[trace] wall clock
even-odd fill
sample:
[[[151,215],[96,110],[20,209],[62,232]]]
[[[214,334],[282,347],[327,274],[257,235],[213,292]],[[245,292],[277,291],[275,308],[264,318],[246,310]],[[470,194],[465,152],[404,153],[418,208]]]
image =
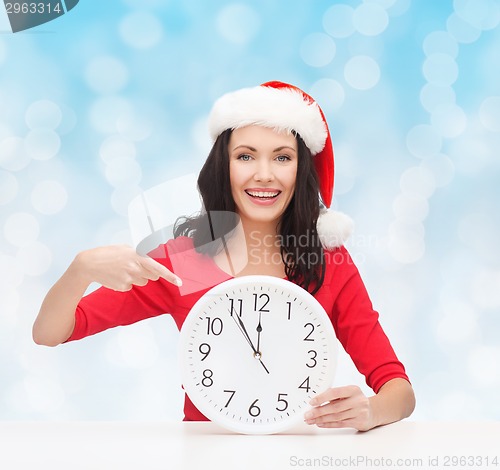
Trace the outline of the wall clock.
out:
[[[197,408],[210,420],[232,431],[253,434],[267,434],[283,431],[303,420],[303,415],[310,407],[309,402],[312,397],[331,386],[334,378],[337,356],[337,344],[332,324],[320,303],[304,289],[288,281],[275,277],[259,275],[236,278],[217,285],[200,298],[188,315],[181,330],[180,351],[181,371],[184,389]]]

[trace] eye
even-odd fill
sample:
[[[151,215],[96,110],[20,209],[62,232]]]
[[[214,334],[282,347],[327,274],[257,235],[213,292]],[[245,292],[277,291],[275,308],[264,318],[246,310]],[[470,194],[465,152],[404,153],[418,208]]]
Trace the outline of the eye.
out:
[[[291,158],[289,156],[285,155],[280,155],[275,158],[280,162],[286,162],[291,160]]]
[[[237,159],[243,161],[250,161],[250,160],[252,157],[250,155],[246,154],[242,154],[238,156]]]

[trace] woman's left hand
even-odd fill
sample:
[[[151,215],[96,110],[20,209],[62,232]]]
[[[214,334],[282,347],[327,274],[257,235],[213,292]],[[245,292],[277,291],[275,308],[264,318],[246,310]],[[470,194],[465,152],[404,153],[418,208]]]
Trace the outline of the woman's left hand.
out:
[[[331,388],[313,398],[309,403],[315,407],[305,414],[305,420],[306,424],[314,425],[325,428],[354,428],[360,431],[365,431],[374,428],[371,404],[369,398],[365,396],[359,387],[354,385],[334,388]]]

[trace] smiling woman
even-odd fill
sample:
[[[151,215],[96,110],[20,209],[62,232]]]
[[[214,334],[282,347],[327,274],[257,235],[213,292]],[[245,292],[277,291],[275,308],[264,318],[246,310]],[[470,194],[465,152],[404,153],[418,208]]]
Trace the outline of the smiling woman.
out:
[[[295,136],[289,133],[279,132],[259,126],[248,126],[233,131],[229,142],[230,174],[232,193],[240,216],[245,223],[256,222],[264,222],[277,223],[288,205],[294,193],[297,170],[297,145]],[[267,208],[266,212],[258,209],[263,207]],[[256,147],[249,145],[256,141]]]
[[[398,420],[410,415],[414,406],[414,395],[404,368],[381,327],[358,271],[343,244],[352,222],[344,215],[326,211],[332,200],[334,168],[332,143],[323,112],[311,97],[294,86],[279,82],[269,82],[260,86],[228,93],[216,102],[209,118],[209,126],[214,144],[198,178],[198,187],[204,204],[199,215],[179,220],[174,230],[174,239],[166,241],[146,257],[140,256],[131,248],[120,246],[94,248],[80,253],[45,298],[33,329],[33,337],[38,344],[52,345],[80,339],[107,329],[167,313],[171,314],[180,329],[196,302],[213,287],[233,278],[256,274],[284,278],[312,294],[325,310],[338,338],[376,395],[368,397],[356,386],[329,387],[309,402],[313,408],[303,417],[307,423],[325,427],[353,427],[362,431]],[[185,420],[207,420],[186,395]],[[201,382],[206,388],[213,384],[212,372],[206,368]],[[207,316],[209,331],[223,339],[222,328],[213,329],[215,320]],[[91,282],[99,282],[103,287],[86,296],[82,296]],[[246,327],[251,324],[258,333],[261,322],[245,318]],[[192,346],[203,354],[208,345],[203,343]],[[239,299],[228,299],[233,302],[228,312],[232,312]],[[279,343],[280,333],[270,339]],[[287,368],[287,358],[278,367]],[[261,357],[261,350],[255,350],[256,357]]]

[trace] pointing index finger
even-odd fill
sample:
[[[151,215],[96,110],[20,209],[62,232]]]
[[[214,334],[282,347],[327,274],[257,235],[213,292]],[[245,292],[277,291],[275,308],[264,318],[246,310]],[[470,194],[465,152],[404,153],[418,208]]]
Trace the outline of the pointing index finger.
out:
[[[175,285],[180,287],[182,284],[182,280],[163,265],[157,261],[151,258],[145,257],[141,257],[141,263],[143,267],[149,271],[158,275],[169,282]]]

